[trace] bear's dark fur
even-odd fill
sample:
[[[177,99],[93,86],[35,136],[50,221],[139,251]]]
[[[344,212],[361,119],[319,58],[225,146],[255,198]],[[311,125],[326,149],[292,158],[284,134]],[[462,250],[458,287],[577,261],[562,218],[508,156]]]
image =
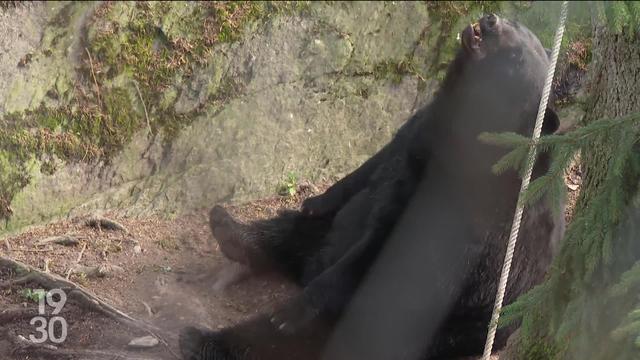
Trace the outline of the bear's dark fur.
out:
[[[420,110],[402,126],[392,141],[359,168],[319,196],[305,201],[301,212],[287,211],[275,218],[247,225],[238,223],[221,207],[214,207],[210,215],[212,230],[226,256],[256,269],[277,269],[304,287],[303,292],[275,312],[217,332],[187,328],[181,336],[181,348],[185,359],[317,359],[329,347],[330,358],[361,358],[362,351],[348,350],[350,336],[366,338],[369,331],[384,334],[409,334],[402,339],[422,336],[422,344],[411,349],[389,342],[388,348],[366,356],[381,358],[432,359],[481,353],[493,303],[520,182],[514,171],[499,176],[492,174],[491,167],[506,151],[477,141],[481,132],[514,132],[529,136],[532,131],[548,64],[547,54],[537,38],[522,25],[489,14],[462,32],[462,45],[432,103]],[[562,235],[563,217],[554,215],[542,200],[526,209],[506,299],[507,304],[541,281],[552,257],[552,244]],[[408,322],[376,323],[376,313],[368,315],[372,329],[349,321],[349,315],[363,309],[393,314],[392,322],[404,316],[423,326],[419,333],[410,332]],[[543,133],[553,133],[558,127],[558,118],[547,109]],[[546,171],[549,161],[543,153],[535,164],[534,177]],[[497,346],[501,345],[511,329],[499,331]],[[391,290],[395,300],[389,303],[379,303]],[[416,305],[410,301],[414,295],[425,299]],[[421,293],[412,295],[407,284]]]

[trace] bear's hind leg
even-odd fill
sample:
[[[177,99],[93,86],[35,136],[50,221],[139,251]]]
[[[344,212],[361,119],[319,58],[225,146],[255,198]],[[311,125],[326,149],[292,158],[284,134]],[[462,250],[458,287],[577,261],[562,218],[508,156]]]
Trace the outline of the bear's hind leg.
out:
[[[307,261],[314,256],[322,248],[324,239],[331,225],[332,217],[308,217],[296,211],[283,211],[276,217],[269,219],[256,221],[250,224],[244,224],[236,220],[222,206],[216,206],[211,210],[209,220],[212,233],[224,255],[231,260],[235,261],[248,267],[254,272],[261,272],[273,270],[281,272],[299,282]]]
[[[285,335],[273,329],[268,317],[261,315],[231,327],[217,331],[188,327],[182,330],[179,339],[180,350],[185,360],[246,360],[250,359],[269,360],[314,360],[319,359],[330,332],[331,324],[323,321],[314,321],[298,333],[289,335]]]
[[[217,205],[211,209],[209,216],[209,220],[211,231],[219,246],[222,253],[229,259],[246,265],[250,265],[249,256],[251,246],[251,242],[246,238],[249,230],[246,225],[238,222],[221,206]]]

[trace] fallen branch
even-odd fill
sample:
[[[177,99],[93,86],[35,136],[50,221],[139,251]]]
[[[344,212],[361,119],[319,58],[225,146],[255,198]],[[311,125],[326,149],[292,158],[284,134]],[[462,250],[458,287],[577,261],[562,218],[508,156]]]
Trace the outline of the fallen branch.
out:
[[[90,64],[91,73],[93,78],[96,89],[96,93],[102,110],[104,110],[104,104],[103,104],[100,92],[100,88],[98,84],[94,69],[94,66],[91,55],[88,49],[85,46],[85,50],[88,56],[88,57]]]
[[[76,245],[80,243],[80,239],[74,235],[66,234],[67,235],[56,236],[50,237],[43,239],[37,241],[34,245],[39,246],[47,245],[52,243],[61,245],[68,246]]]
[[[143,301],[141,301],[146,310],[149,317],[153,317],[153,311],[150,305],[147,303]]]
[[[87,306],[89,310],[94,311],[114,320],[119,323],[142,330],[155,337],[161,342],[176,359],[181,359],[161,336],[156,334],[163,331],[154,326],[130,316],[109,304],[87,289],[55,274],[49,273],[45,273],[29,265],[7,257],[0,255],[0,267],[8,267],[20,272],[27,274],[19,279],[0,283],[0,288],[5,287],[22,284],[32,281],[37,283],[47,289],[60,289],[66,292],[69,297],[74,297],[79,302]]]
[[[145,115],[146,121],[147,126],[149,131],[149,135],[153,135],[152,129],[151,127],[149,118],[147,108],[140,90],[138,86],[137,82],[134,81],[134,84],[138,94],[142,103]]]
[[[13,252],[21,252],[38,253],[42,252],[54,254],[64,254],[64,252],[54,252],[53,249],[49,248],[47,249],[14,249],[10,251]]]
[[[72,273],[77,274],[82,274],[89,278],[95,277],[102,278],[112,275],[116,273],[123,273],[124,269],[116,265],[106,264],[94,266],[88,266],[76,265],[73,269]]]
[[[82,248],[79,254],[74,266],[68,269],[66,277],[67,281],[69,279],[74,268],[78,266],[86,249],[86,243],[84,243]]]
[[[115,221],[99,216],[95,216],[90,218],[86,221],[86,225],[90,227],[101,229],[114,230],[122,231],[128,234],[130,232],[123,225]]]

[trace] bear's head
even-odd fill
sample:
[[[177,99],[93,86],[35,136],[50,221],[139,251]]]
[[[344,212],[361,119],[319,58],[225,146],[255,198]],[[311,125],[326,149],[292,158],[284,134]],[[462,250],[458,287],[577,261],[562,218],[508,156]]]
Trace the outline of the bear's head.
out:
[[[488,14],[464,29],[461,34],[461,48],[449,71],[449,75],[453,75],[446,85],[454,92],[456,99],[464,98],[472,113],[482,113],[483,109],[495,115],[492,127],[486,130],[515,131],[529,134],[532,127],[531,114],[536,112],[541,98],[543,85],[550,62],[548,54],[537,37],[525,26],[517,22],[502,18],[494,14]],[[552,110],[548,109],[545,115],[544,133],[553,133],[559,126],[558,118]]]
[[[501,18],[494,14],[488,14],[481,18],[477,22],[466,27],[461,34],[461,39],[464,50],[471,56],[476,59],[481,59],[485,57],[500,57],[504,55],[508,55],[512,57],[516,55],[520,56],[527,55],[527,58],[537,59],[548,61],[548,54],[536,36],[527,28],[517,22]]]

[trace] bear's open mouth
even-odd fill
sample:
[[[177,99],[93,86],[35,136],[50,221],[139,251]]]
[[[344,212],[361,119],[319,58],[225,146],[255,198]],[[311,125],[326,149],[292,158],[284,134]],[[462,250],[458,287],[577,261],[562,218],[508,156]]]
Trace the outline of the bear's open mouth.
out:
[[[477,22],[471,25],[474,33],[474,39],[481,42],[482,41],[481,34],[482,36],[481,28],[479,22]]]
[[[470,52],[477,51],[480,47],[483,40],[482,37],[482,32],[481,27],[479,22],[474,23],[469,25],[465,28],[462,34],[462,43],[465,49]]]

